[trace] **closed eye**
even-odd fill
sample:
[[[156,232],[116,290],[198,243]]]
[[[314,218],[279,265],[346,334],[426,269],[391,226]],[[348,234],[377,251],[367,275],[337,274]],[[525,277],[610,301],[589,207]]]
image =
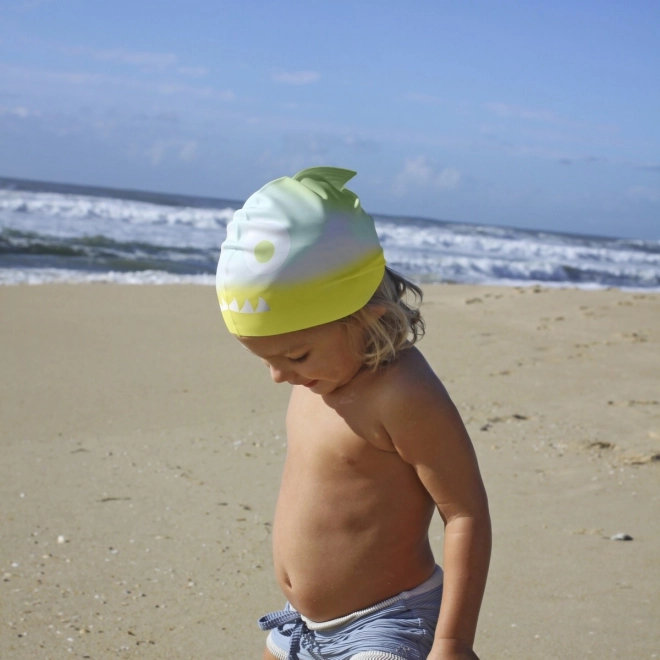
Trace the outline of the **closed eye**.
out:
[[[288,358],[293,362],[297,363],[301,363],[303,362],[308,358],[309,354],[309,352],[297,358]]]

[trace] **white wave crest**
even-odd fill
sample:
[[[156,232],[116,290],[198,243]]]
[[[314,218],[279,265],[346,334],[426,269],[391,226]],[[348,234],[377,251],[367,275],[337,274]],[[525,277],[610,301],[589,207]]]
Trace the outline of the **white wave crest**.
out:
[[[216,259],[235,209],[230,204],[220,209],[170,205],[80,194],[0,189],[0,246],[5,245],[4,267],[14,263],[14,268],[0,268],[0,284],[34,284],[52,282],[114,282],[128,284],[212,283],[211,275],[179,275],[158,270],[143,270],[136,272],[83,272],[82,254],[97,269],[105,258],[116,260],[107,267],[124,268],[169,268],[181,271],[182,266],[208,272]],[[660,241],[631,241],[573,236],[500,227],[464,225],[376,216],[376,227],[389,265],[403,273],[426,280],[525,285],[542,283],[546,286],[609,287],[660,291]],[[70,256],[62,256],[61,247],[76,248]],[[54,264],[62,268],[45,268]]]
[[[178,275],[161,271],[116,272],[94,273],[73,270],[49,268],[21,269],[14,269],[0,268],[0,285],[31,285],[54,284],[78,284],[99,283],[133,285],[172,285],[187,284],[209,286],[215,285],[215,276],[209,275]]]
[[[33,214],[43,218],[47,217],[77,219],[101,219],[138,224],[167,225],[187,225],[201,229],[211,229],[225,226],[231,219],[235,210],[229,207],[224,209],[216,209],[170,206],[129,200],[58,193],[34,193],[2,189],[0,193],[0,211],[7,211],[17,213]]]
[[[225,234],[227,223],[232,219],[235,209],[231,207],[220,209],[171,206],[130,200],[57,193],[30,192],[0,189],[0,227],[43,234],[63,238],[100,235],[122,242],[136,241],[181,247],[201,247],[210,248],[220,244]]]

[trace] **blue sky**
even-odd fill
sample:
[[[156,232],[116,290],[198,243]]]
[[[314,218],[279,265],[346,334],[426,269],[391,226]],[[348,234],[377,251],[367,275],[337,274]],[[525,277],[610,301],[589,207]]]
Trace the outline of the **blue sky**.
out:
[[[359,171],[351,185],[371,212],[416,215],[457,221],[642,238],[660,238],[660,5],[655,1],[523,2],[340,0],[334,2],[190,0],[186,2],[57,0],[4,0],[0,5],[0,175],[242,199],[269,180],[317,164],[342,166]]]

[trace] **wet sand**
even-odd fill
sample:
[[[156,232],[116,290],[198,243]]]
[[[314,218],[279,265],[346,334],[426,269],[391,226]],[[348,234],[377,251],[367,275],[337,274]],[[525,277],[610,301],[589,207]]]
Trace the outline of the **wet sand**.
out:
[[[220,659],[259,658],[265,641],[254,620],[284,603],[272,576],[270,549],[271,524],[285,448],[283,417],[289,388],[272,384],[265,369],[237,346],[224,328],[212,288],[178,286],[52,285],[0,287],[0,572],[0,657],[4,660],[76,658]],[[455,399],[473,439],[489,493],[494,526],[494,555],[476,646],[481,658],[660,658],[660,386],[660,295],[618,292],[437,286],[425,287],[428,334],[420,346]],[[437,517],[430,533],[441,560],[442,530]],[[609,540],[616,533],[630,534],[632,542]]]

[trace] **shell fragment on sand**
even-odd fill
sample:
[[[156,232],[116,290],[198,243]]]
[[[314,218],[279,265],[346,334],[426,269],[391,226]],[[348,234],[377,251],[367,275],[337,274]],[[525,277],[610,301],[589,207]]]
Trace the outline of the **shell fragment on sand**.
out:
[[[610,540],[619,541],[632,541],[633,537],[626,533],[618,533],[610,537]]]

